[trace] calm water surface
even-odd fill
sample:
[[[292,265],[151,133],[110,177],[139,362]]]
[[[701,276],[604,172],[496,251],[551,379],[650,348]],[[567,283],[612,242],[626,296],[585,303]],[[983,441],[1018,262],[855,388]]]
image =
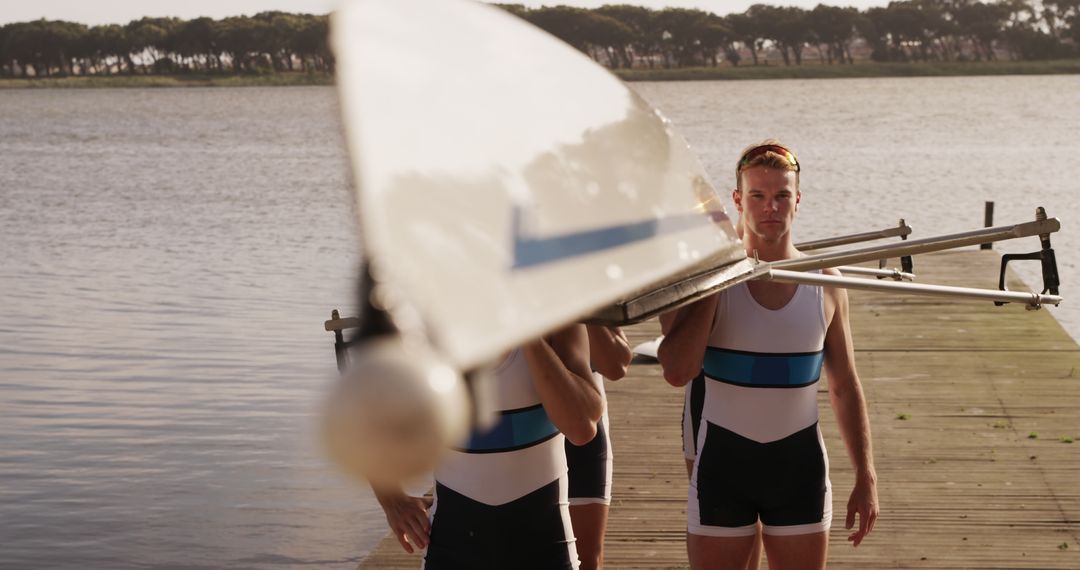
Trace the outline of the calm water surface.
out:
[[[350,568],[386,531],[381,514],[368,492],[339,476],[321,457],[313,427],[320,398],[335,373],[330,336],[320,328],[331,307],[351,311],[356,242],[334,92],[329,88],[19,91],[0,94],[0,568]],[[664,110],[693,145],[720,186],[730,186],[733,162],[742,146],[770,135],[780,137],[801,152],[804,196],[797,239],[808,239],[892,225],[904,216],[922,236],[979,227],[984,200],[996,200],[999,222],[1028,220],[1038,204],[1067,224],[1054,238],[1068,298],[1075,289],[1080,172],[1080,77],[1033,77],[636,84],[635,89]],[[1055,313],[1077,337],[1080,313],[1064,307]],[[1035,249],[1034,240],[1003,250]]]
[[[332,307],[350,308],[355,241],[334,92],[329,89],[28,91],[0,93],[0,292],[0,567],[221,568],[350,567],[364,551],[383,525],[365,492],[341,478],[321,459],[311,417],[334,370],[330,335],[320,328]]]

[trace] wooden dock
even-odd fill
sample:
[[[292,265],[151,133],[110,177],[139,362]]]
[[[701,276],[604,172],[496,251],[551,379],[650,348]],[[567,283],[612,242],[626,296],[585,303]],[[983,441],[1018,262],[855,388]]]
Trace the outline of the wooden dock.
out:
[[[1030,312],[1018,306],[994,307],[992,303],[954,303],[928,297],[900,297],[853,291],[850,296],[858,365],[871,415],[882,514],[873,533],[857,550],[848,545],[843,525],[852,472],[824,391],[819,393],[823,430],[829,452],[834,493],[834,521],[830,547],[830,568],[1009,569],[1080,569],[1080,440],[1080,401],[1080,349],[1046,310]],[[607,568],[685,568],[685,509],[687,481],[680,445],[681,392],[665,384],[657,364],[636,362],[625,379],[607,385],[615,458],[614,495],[606,542]],[[983,287],[996,287],[998,253],[969,250],[916,257],[916,272],[921,282]],[[403,554],[397,542],[388,536],[360,568],[419,568],[421,558]],[[653,320],[627,329],[634,345],[659,334]],[[1025,288],[1014,276],[1009,288]]]

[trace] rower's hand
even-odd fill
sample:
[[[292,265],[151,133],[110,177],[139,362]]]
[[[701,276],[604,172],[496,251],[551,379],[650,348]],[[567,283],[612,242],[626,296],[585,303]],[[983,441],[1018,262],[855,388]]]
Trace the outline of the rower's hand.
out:
[[[428,516],[428,510],[432,504],[432,499],[428,497],[412,497],[400,492],[387,495],[378,495],[379,500],[393,534],[407,553],[414,553],[414,548],[423,549],[428,546],[430,534],[430,524]]]
[[[858,529],[848,536],[848,541],[853,542],[853,546],[857,547],[861,542],[872,530],[879,514],[879,508],[876,487],[876,475],[865,477],[857,477],[855,486],[852,492],[847,505],[847,512],[845,528],[851,531],[858,513],[859,525]]]

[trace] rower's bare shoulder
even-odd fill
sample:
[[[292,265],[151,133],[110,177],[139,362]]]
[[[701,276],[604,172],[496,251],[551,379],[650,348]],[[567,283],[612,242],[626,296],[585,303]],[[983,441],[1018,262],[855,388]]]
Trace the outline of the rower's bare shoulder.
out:
[[[823,289],[825,315],[827,324],[831,324],[838,313],[837,309],[841,309],[840,314],[847,313],[844,309],[848,306],[847,292],[845,288],[839,287],[825,286]],[[837,268],[826,268],[822,270],[822,274],[840,277],[842,274]]]

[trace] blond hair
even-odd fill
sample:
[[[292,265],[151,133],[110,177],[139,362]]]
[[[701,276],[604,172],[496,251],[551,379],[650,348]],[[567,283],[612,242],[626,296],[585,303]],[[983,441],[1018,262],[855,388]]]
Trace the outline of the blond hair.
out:
[[[736,167],[737,190],[741,191],[741,172],[747,169],[756,167],[773,168],[795,172],[796,191],[799,187],[799,181],[800,169],[796,155],[788,146],[773,137],[760,142],[750,145],[741,152]],[[796,163],[792,164],[789,158],[772,150],[767,150],[746,160],[747,155],[759,148],[769,146],[780,147],[789,153]]]

